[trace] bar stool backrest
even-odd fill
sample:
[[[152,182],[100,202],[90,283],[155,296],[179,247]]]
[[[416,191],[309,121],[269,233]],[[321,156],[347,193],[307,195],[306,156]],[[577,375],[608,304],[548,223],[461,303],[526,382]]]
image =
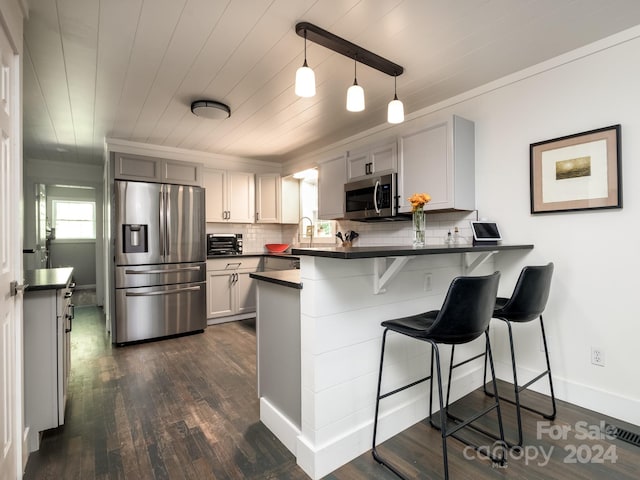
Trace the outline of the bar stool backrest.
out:
[[[470,342],[484,333],[487,329],[493,313],[499,283],[500,273],[496,272],[487,276],[463,276],[455,278],[451,283],[442,307],[439,312],[433,324],[425,334],[436,343],[459,344]]]
[[[552,262],[543,266],[525,266],[521,272],[511,297],[504,305],[504,306],[495,312],[494,316],[517,322],[527,322],[538,318],[544,310],[549,296],[551,280],[554,268],[554,264]]]

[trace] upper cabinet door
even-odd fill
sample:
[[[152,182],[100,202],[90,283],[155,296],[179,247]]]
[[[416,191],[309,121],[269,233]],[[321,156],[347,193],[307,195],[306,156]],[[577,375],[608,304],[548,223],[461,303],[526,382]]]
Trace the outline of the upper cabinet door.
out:
[[[280,174],[271,173],[267,174],[260,174],[256,176],[256,223],[279,223],[281,216],[280,207],[281,189],[280,185],[281,179]]]
[[[461,117],[453,116],[445,121],[427,126],[400,136],[400,165],[398,172],[399,212],[408,213],[412,210],[407,198],[415,193],[428,193],[432,199],[425,207],[425,211],[452,210],[475,210],[475,168],[474,123]]]
[[[281,179],[281,204],[280,223],[285,224],[298,224],[300,217],[300,182],[292,176],[288,176]]]
[[[114,163],[114,178],[119,179],[139,181],[158,182],[162,182],[162,167],[159,159],[144,156],[118,153],[113,153]]]
[[[347,175],[348,181],[362,179],[375,174],[380,174],[386,172],[396,172],[397,168],[397,144],[396,140],[379,145],[369,146],[361,150],[358,150],[348,153],[347,166]]]
[[[114,178],[125,180],[144,181],[158,183],[167,183],[183,185],[201,186],[201,165],[197,163],[187,162],[176,160],[157,158],[139,155],[118,153],[113,153],[114,167]]]
[[[227,171],[227,201],[228,221],[239,223],[254,223],[255,215],[255,175],[251,173]]]
[[[318,218],[325,220],[344,218],[344,185],[347,181],[346,176],[347,172],[346,161],[346,157],[344,154],[324,162],[318,165]]]
[[[347,162],[348,175],[347,176],[348,180],[351,180],[366,176],[373,173],[371,167],[370,157],[368,149],[363,151],[349,152]]]
[[[206,222],[222,222],[226,221],[226,210],[225,199],[226,193],[225,189],[226,175],[225,171],[219,170],[203,169],[203,182],[205,189],[205,214]]]
[[[380,174],[384,172],[396,172],[397,168],[397,142],[394,141],[371,149],[370,156],[373,172],[373,173]]]
[[[164,159],[166,160],[162,160],[162,182],[183,185],[201,186],[201,164]]]
[[[206,190],[205,200],[206,222],[215,222],[253,223],[255,208],[255,182],[253,173],[237,172],[209,169],[203,169],[203,183]]]

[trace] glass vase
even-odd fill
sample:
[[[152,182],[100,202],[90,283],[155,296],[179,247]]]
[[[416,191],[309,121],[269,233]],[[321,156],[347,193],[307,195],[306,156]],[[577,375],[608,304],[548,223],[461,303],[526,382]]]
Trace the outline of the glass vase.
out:
[[[426,221],[425,214],[424,210],[420,209],[421,210],[414,210],[412,214],[413,236],[413,247],[421,247],[425,246],[426,242],[426,232],[425,234],[426,226]]]

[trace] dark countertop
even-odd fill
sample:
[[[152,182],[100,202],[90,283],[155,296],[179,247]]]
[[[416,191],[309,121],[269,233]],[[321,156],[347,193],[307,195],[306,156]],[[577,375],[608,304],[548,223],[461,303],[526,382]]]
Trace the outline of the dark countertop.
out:
[[[27,270],[25,274],[24,282],[27,286],[24,291],[51,290],[65,288],[71,281],[73,271],[73,267],[65,267],[63,268],[37,269],[33,270]]]
[[[462,253],[478,253],[495,251],[518,250],[529,250],[535,247],[531,244],[525,244],[521,245],[498,245],[476,246],[469,245],[457,246],[450,246],[442,245],[414,248],[410,245],[392,246],[350,247],[348,248],[339,247],[319,248],[296,248],[292,249],[292,254],[302,256],[311,256],[341,259],[358,259],[388,257],[443,254]]]
[[[291,270],[282,270],[250,273],[250,277],[256,279],[296,289],[302,289],[302,284],[300,281],[300,271],[296,269]]]
[[[297,256],[290,253],[281,253],[259,252],[246,252],[240,255],[234,254],[216,255],[208,256],[207,259],[226,258],[253,257],[257,256],[264,257],[271,257],[294,258],[298,258]]]

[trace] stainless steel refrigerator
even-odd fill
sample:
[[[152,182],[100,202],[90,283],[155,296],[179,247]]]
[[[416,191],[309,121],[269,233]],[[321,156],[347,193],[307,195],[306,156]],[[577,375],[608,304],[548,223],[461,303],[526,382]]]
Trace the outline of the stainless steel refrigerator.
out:
[[[206,262],[204,192],[202,188],[190,186],[123,181],[115,181],[113,202],[114,228],[114,285],[115,315],[112,319],[112,332],[114,343],[118,344],[202,330],[206,327]]]

